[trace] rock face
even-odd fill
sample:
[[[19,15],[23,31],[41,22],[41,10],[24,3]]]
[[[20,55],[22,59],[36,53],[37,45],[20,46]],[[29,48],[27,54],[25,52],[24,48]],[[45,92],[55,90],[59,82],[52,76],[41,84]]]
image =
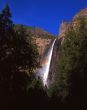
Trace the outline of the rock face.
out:
[[[51,62],[50,67],[48,80],[48,84],[50,84],[54,81],[55,73],[57,72],[58,74],[58,62],[61,55],[60,51],[62,47],[61,43],[64,39],[66,31],[67,32],[71,25],[75,26],[77,22],[79,17],[83,17],[87,18],[86,14],[87,16],[87,8],[83,10],[73,17],[72,22],[68,22],[64,21],[61,23],[60,29],[59,36],[56,41],[54,46],[54,50],[53,50]],[[36,37],[36,43],[38,46],[38,47],[41,57],[49,45],[52,40],[53,39],[47,38],[49,39],[45,39],[41,37]]]
[[[15,27],[15,30],[21,29],[19,28],[23,27],[24,28],[27,34],[28,35],[29,35],[28,39],[31,35],[33,39],[33,41],[36,45],[37,44],[38,49],[40,57],[41,56],[42,56],[44,52],[54,37],[54,35],[52,35],[52,34],[48,32],[43,30],[43,29],[37,27],[33,27],[22,25],[18,24],[20,25],[15,25],[14,29]]]
[[[53,83],[54,79],[53,81],[56,71],[58,74],[58,64],[57,66],[60,57],[61,55],[60,54],[60,50],[62,47],[61,42],[62,42],[65,35],[65,34],[68,30],[71,25],[75,26],[76,24],[77,22],[78,24],[78,19],[79,17],[83,17],[87,18],[87,8],[86,8],[82,10],[73,17],[72,22],[68,22],[64,21],[61,23],[59,36],[55,43],[54,49],[52,57],[50,69],[49,76],[49,84]]]
[[[68,28],[70,24],[69,22],[65,21],[64,20],[61,24],[59,31],[60,29],[59,34],[59,36],[63,37]]]
[[[37,44],[38,49],[40,57],[41,58],[44,53],[46,49],[46,47],[47,49],[49,45],[54,37],[53,35],[39,28],[32,28],[31,30],[27,28],[27,31],[29,34],[30,32],[33,37],[33,41],[34,39],[35,44]]]
[[[38,49],[40,56],[42,56],[48,46],[52,40],[53,39],[48,39],[40,38],[36,38],[35,41],[36,45],[37,43]]]
[[[86,8],[84,9],[83,9],[79,12],[73,17],[73,21],[76,20],[81,17],[87,18],[87,8]]]
[[[65,34],[71,25],[74,27],[78,24],[78,18],[87,18],[87,8],[83,9],[79,12],[73,17],[72,22],[67,22],[65,21],[61,23],[60,28],[59,38],[62,37],[66,36],[65,35]]]
[[[64,21],[61,23],[60,29],[59,36],[56,41],[54,46],[54,50],[53,50],[51,62],[50,67],[48,80],[48,84],[51,84],[53,82],[55,75],[56,71],[58,74],[58,62],[61,55],[60,56],[61,52],[60,54],[60,49],[62,48],[62,44],[61,46],[63,40],[64,40],[65,35],[68,30],[72,24],[72,26],[75,26],[77,22],[79,17],[83,17],[87,18],[86,14],[87,16],[87,8],[83,10],[73,17],[72,22],[68,22]],[[46,38],[46,34],[44,34],[45,37],[43,37],[43,34],[41,34],[41,31],[39,31],[40,33],[36,32],[39,33],[34,35],[36,36],[35,39],[36,37],[35,41],[38,46],[39,52],[42,57],[44,54],[44,53],[49,46],[50,42],[51,44],[52,39],[49,38],[51,37],[48,37]],[[38,36],[40,37],[37,37]]]

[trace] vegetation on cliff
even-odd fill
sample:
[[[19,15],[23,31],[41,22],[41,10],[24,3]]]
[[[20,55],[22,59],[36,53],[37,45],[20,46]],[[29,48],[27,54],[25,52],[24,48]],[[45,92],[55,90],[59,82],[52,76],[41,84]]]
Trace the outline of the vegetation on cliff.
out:
[[[15,31],[16,30],[20,29],[21,26],[25,29],[27,34],[31,34],[32,38],[33,36],[35,40],[37,38],[48,39],[54,39],[56,37],[54,35],[40,28],[34,26],[34,27],[24,25],[20,24],[15,24],[14,29],[15,27]]]
[[[87,88],[86,86],[87,82],[87,66],[86,68],[87,62],[87,23],[86,19],[82,18],[81,18],[79,19],[78,20],[78,24],[74,28],[72,24],[68,31],[65,35],[65,39],[62,44],[62,47],[59,51],[59,47],[58,49],[60,56],[58,60],[55,76],[54,81],[54,83],[52,84],[50,89],[49,92],[50,93],[58,97],[61,97],[62,101],[63,101],[67,102],[68,106],[71,105],[73,106],[70,106],[74,109],[79,109],[80,106],[80,109],[84,108],[86,106]]]

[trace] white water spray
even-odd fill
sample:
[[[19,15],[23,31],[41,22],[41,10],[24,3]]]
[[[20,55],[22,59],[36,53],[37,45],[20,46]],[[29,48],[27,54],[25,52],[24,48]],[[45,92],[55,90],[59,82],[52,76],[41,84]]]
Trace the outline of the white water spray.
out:
[[[48,77],[49,73],[50,65],[53,51],[53,49],[56,39],[55,39],[49,49],[47,53],[46,52],[46,56],[44,56],[42,66],[43,67],[39,69],[37,73],[38,73],[38,75],[42,78],[44,86],[46,85],[47,86],[48,85],[47,82]]]

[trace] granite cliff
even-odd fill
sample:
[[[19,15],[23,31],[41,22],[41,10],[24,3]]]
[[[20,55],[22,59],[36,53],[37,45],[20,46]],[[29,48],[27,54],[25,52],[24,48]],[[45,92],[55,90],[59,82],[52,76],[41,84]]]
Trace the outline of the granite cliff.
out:
[[[86,8],[84,9],[83,9],[75,15],[71,21],[72,22],[69,22],[63,21],[60,26],[60,30],[59,35],[55,43],[53,54],[51,62],[50,70],[49,75],[49,82],[52,83],[54,78],[54,74],[55,74],[57,70],[58,72],[58,64],[57,66],[60,56],[60,50],[62,47],[62,45],[61,44],[64,39],[66,33],[70,27],[72,25],[75,29],[75,27],[78,23],[78,19],[80,18],[84,18],[87,19],[87,8]]]
[[[65,34],[68,30],[71,25],[74,27],[78,24],[78,20],[79,18],[83,18],[87,19],[87,8],[80,10],[72,19],[70,22],[66,21],[63,21],[60,26],[59,37],[60,38],[65,36]]]
[[[52,39],[54,39],[54,35],[40,28],[36,27],[27,26],[19,24],[20,25],[15,25],[15,29],[19,29],[21,26],[25,29],[27,34],[31,36],[32,36],[33,40],[33,43],[37,44],[38,49],[40,57],[41,57],[50,43],[51,43]]]

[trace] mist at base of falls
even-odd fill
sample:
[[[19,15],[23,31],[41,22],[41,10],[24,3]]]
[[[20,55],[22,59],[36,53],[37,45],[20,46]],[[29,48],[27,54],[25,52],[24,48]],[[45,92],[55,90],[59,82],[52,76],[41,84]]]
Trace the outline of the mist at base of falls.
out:
[[[53,42],[52,40],[52,44],[51,42],[50,46],[46,52],[42,60],[42,62],[41,66],[42,64],[41,69],[40,67],[37,71],[37,76],[39,76],[42,80],[45,87],[45,85],[48,86],[48,79],[50,66],[51,61],[52,57],[53,50],[56,39],[55,38]]]

